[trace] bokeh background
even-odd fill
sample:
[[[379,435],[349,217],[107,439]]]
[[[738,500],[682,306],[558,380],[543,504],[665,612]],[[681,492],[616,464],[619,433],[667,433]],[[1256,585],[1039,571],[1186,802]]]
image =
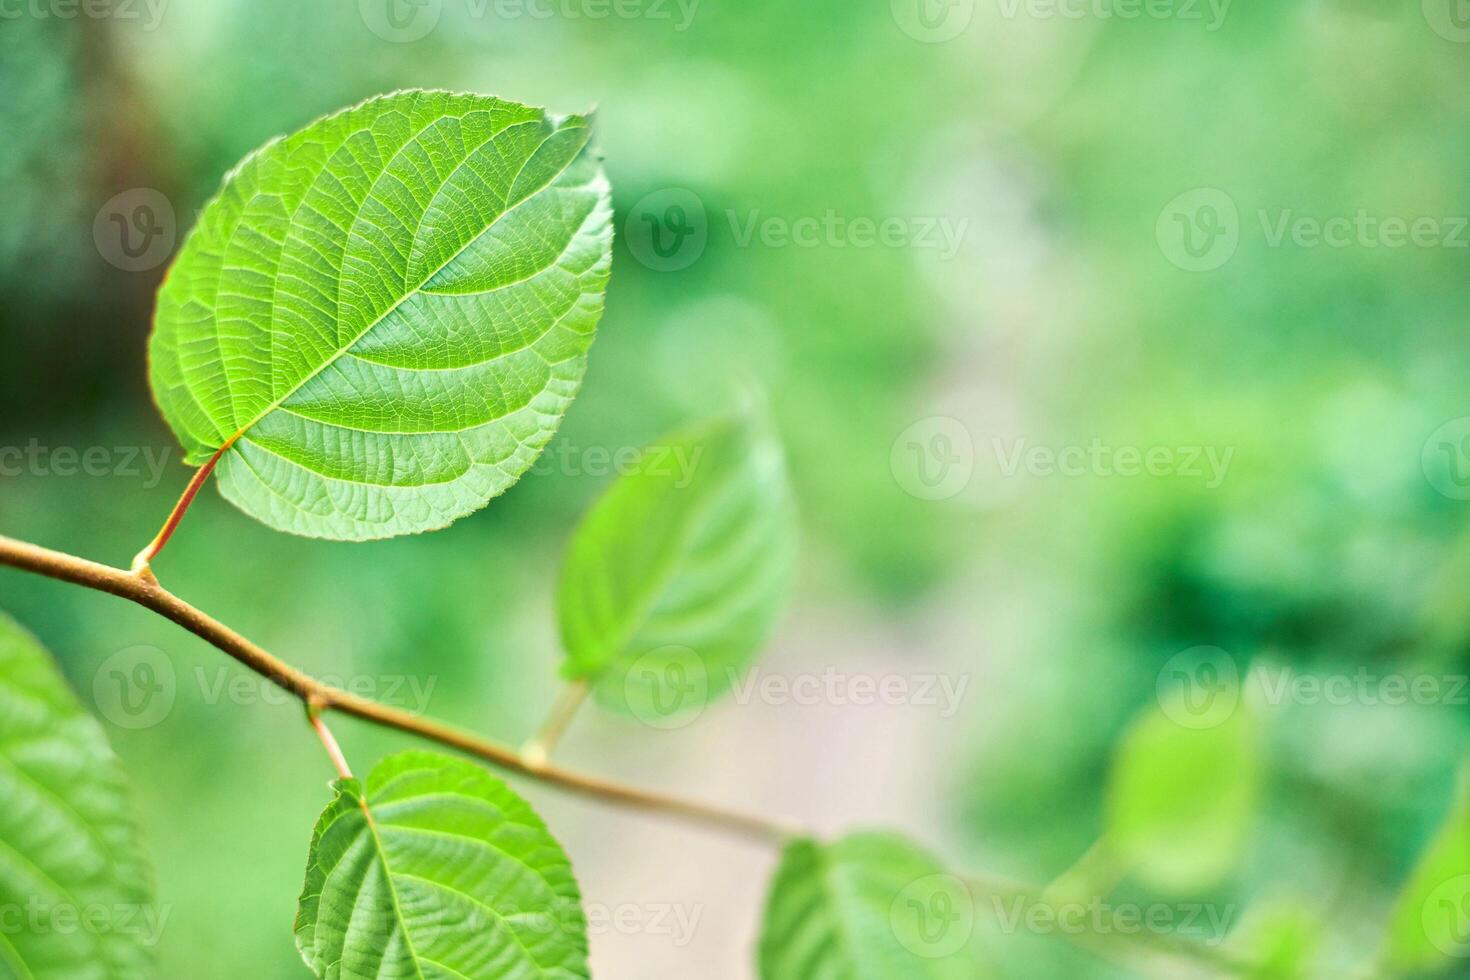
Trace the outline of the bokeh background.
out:
[[[1470,734],[1470,603],[1469,236],[1470,26],[1455,3],[1047,4],[1025,0],[685,0],[153,1],[86,6],[31,0],[0,18],[0,447],[0,531],[121,565],[152,536],[189,476],[147,393],[144,352],[152,299],[172,251],[229,166],[262,141],[373,94],[409,86],[483,91],[569,113],[595,105],[618,214],[613,280],[585,386],[542,465],[489,508],[438,534],[371,544],[321,543],[272,533],[206,492],[157,567],[168,586],[296,664],[514,743],[530,735],[559,689],[551,589],[574,520],[611,478],[608,456],[719,407],[732,387],[763,384],[785,439],[803,514],[801,574],[786,617],[760,664],[765,675],[905,678],[911,695],[887,704],[728,698],[673,732],[585,710],[559,754],[584,768],[806,821],[826,832],[879,824],[905,829],[959,867],[1043,884],[1070,868],[1120,901],[1227,910],[1237,952],[1262,934],[1314,976],[1370,976],[1402,886],[1448,815]],[[0,604],[41,636],[102,719],[131,776],[168,919],[160,941],[162,977],[306,977],[290,935],[310,827],[328,797],[329,766],[298,711],[188,635],[120,601],[3,571]],[[772,854],[758,847],[522,785],[565,842],[594,908],[593,970],[606,978],[746,977]],[[1218,677],[1346,678],[1343,698],[1289,693],[1253,707],[1260,784],[1224,835],[1227,867],[1182,866],[1172,891],[1091,847],[1106,825],[1119,750],[1179,667],[1203,660]],[[1137,976],[1070,943],[978,917],[979,976]],[[342,720],[337,731],[357,769],[405,742]],[[1436,693],[1393,704],[1372,693],[1389,676],[1437,680]],[[168,689],[145,705],[116,684],[144,660]],[[1216,773],[1186,761],[1183,793],[1207,796]],[[1153,472],[1130,472],[1127,452],[1154,459]]]

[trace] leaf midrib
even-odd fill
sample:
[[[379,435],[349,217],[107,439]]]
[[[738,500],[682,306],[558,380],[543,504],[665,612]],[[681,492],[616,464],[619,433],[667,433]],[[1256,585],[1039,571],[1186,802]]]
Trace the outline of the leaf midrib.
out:
[[[347,343],[339,348],[321,364],[239,429],[223,443],[224,447],[233,449],[238,440],[267,416],[279,408],[303,387],[336,362],[378,325],[420,291],[423,287],[506,217],[527,201],[543,191],[563,175],[585,148],[585,142],[574,155],[546,181],[500,212],[493,220],[467,241],[412,289],[408,290]],[[567,130],[554,128],[527,156],[516,176],[508,184],[512,189],[526,167],[551,137]],[[413,144],[429,127],[448,117],[441,116],[421,128],[403,147]],[[475,152],[500,135],[496,133],[480,144],[471,153]],[[386,171],[387,167],[374,178],[375,185]],[[569,126],[565,129],[587,128],[583,121],[579,126]],[[361,215],[361,207],[353,216],[354,224]],[[443,182],[434,194],[442,190]],[[404,150],[401,146],[395,157]],[[457,172],[462,162],[451,173]]]

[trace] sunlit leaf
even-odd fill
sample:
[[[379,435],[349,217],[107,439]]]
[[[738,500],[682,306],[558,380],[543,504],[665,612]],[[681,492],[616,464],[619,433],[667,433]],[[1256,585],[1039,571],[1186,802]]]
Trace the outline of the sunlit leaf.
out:
[[[1184,892],[1209,887],[1234,869],[1250,836],[1261,779],[1261,764],[1255,717],[1246,704],[1240,702],[1229,713],[1200,728],[1178,722],[1180,712],[1150,707],[1134,724],[1117,750],[1107,794],[1107,844],[1121,865],[1155,887]]]
[[[411,750],[380,761],[363,786],[356,780],[338,780],[336,796],[315,827],[296,924],[297,944],[308,965],[321,977],[499,980],[503,978],[577,978],[588,977],[586,921],[568,857],[529,805],[498,779],[477,765],[437,754]]]
[[[734,414],[691,427],[645,448],[635,468],[621,477],[592,508],[572,539],[560,581],[558,608],[568,676],[589,680],[602,703],[655,723],[685,716],[728,687],[769,634],[788,592],[795,552],[793,507],[780,445],[763,422]]]
[[[153,951],[167,916],[153,903],[147,867],[132,818],[123,774],[98,723],[82,709],[41,646],[9,619],[0,614],[0,977],[100,980],[154,977]]]
[[[1462,774],[1458,794],[1438,833],[1429,844],[1401,892],[1393,912],[1384,957],[1388,968],[1395,973],[1441,973],[1457,968],[1463,972],[1470,963],[1470,768]]]
[[[377,98],[322,119],[251,154],[232,172],[193,228],[160,293],[151,349],[151,383],[158,403],[193,464],[202,464],[225,446],[217,471],[222,493],[249,514],[278,529],[336,539],[370,539],[438,528],[481,507],[516,481],[548,442],[581,381],[610,269],[610,193],[583,116],[550,117],[540,110],[484,96],[412,91]]]
[[[759,950],[759,973],[762,980],[897,980],[973,980],[982,975],[970,949],[976,914],[969,890],[961,880],[945,873],[936,859],[902,837],[884,833],[861,833],[828,845],[807,839],[789,844],[769,892]]]

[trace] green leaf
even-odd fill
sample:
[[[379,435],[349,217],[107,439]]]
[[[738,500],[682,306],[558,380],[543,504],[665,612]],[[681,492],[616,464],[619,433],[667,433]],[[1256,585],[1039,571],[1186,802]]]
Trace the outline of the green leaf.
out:
[[[1457,796],[1442,826],[1415,867],[1395,904],[1384,954],[1386,966],[1394,974],[1443,972],[1454,966],[1464,969],[1470,962],[1470,767],[1462,773]]]
[[[968,888],[961,880],[945,873],[936,858],[901,837],[885,833],[860,833],[828,845],[805,839],[788,844],[768,897],[759,949],[759,975],[765,980],[975,980],[980,970],[970,949],[976,911]]]
[[[500,980],[504,978],[587,978],[587,929],[578,887],[566,854],[528,804],[494,776],[473,763],[427,752],[409,751],[382,760],[369,775],[365,790],[355,779],[336,782],[337,795],[315,827],[296,924],[297,945],[308,965],[320,977]]]
[[[166,917],[153,902],[148,869],[133,820],[123,773],[98,723],[82,709],[43,648],[10,619],[0,614],[0,977],[110,980],[154,976],[153,952]]]
[[[795,555],[794,511],[780,445],[765,423],[742,414],[713,419],[668,436],[643,450],[638,461],[589,511],[570,544],[559,585],[558,610],[568,677],[588,680],[603,705],[631,713],[652,724],[677,724],[726,689],[769,635],[789,590]]]
[[[480,508],[519,479],[551,437],[582,379],[611,264],[610,192],[583,116],[550,117],[541,110],[480,95],[409,91],[372,99],[263,146],[232,171],[189,235],[159,295],[150,353],[154,396],[192,463],[201,465],[225,446],[217,468],[220,491],[237,506],[272,527],[310,536],[360,540],[431,530]]]
[[[1145,710],[1128,731],[1116,755],[1107,792],[1106,843],[1122,869],[1131,871],[1154,887],[1181,893],[1211,887],[1235,867],[1249,838],[1261,780],[1260,752],[1255,716],[1243,701],[1226,714],[1201,725],[1194,716],[1170,704]]]

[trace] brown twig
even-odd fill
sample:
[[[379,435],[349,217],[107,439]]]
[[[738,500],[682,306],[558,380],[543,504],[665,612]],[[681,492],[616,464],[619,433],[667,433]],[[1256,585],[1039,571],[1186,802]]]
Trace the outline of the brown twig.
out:
[[[667,814],[719,830],[777,844],[803,833],[803,828],[789,822],[668,795],[536,760],[528,761],[512,748],[441,723],[331,687],[288,665],[242,635],[164,589],[151,574],[130,572],[0,535],[0,564],[118,596],[159,614],[191,632],[318,711],[335,711],[429,740],[483,760],[498,767],[568,791],[641,810]]]

